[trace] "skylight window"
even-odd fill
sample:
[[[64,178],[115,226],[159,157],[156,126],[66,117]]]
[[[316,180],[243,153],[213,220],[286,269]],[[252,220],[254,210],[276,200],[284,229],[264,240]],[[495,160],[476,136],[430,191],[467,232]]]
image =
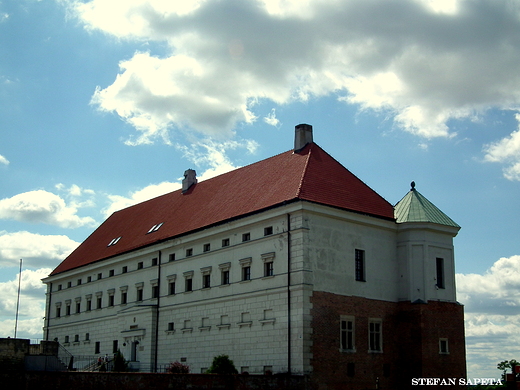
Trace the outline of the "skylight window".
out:
[[[153,225],[147,233],[147,234],[150,233],[157,231],[163,224],[164,223],[160,223],[160,224]]]
[[[108,245],[107,246],[109,247],[114,245],[118,243],[117,242],[121,239],[121,236],[118,237],[113,239],[112,239]]]

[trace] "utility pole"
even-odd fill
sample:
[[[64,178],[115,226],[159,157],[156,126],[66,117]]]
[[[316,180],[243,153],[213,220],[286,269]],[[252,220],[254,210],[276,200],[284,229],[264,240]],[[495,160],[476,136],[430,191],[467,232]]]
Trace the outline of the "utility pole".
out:
[[[20,259],[20,263],[19,280],[18,286],[17,303],[16,313],[15,326],[14,337],[16,340],[17,334],[18,316],[19,312],[20,294],[21,289],[21,285],[22,265],[22,259]]]

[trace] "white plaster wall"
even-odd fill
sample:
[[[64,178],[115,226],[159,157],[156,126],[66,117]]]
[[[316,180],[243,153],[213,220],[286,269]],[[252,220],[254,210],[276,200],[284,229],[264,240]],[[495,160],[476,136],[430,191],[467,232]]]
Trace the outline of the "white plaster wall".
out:
[[[396,228],[393,222],[344,211],[321,207],[315,207],[304,215],[307,228],[306,238],[308,254],[306,268],[312,270],[312,282],[314,286],[314,290],[346,295],[362,296],[367,298],[396,301],[398,297],[398,269],[396,249]],[[355,281],[355,249],[365,250],[365,258],[366,282]]]

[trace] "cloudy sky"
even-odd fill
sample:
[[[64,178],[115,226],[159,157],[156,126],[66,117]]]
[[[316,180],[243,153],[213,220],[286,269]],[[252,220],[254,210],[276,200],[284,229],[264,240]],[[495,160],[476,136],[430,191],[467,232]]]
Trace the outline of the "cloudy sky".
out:
[[[13,336],[19,261],[23,257],[22,292],[18,337],[41,338],[45,290],[39,281],[115,210],[178,188],[184,169],[195,168],[201,180],[291,149],[295,124],[312,123],[316,142],[394,205],[408,192],[410,183],[463,227],[455,240],[459,302],[465,304],[469,377],[498,377],[497,362],[520,357],[520,315],[520,68],[520,2],[501,0],[283,0],[0,0],[0,293],[0,337]]]

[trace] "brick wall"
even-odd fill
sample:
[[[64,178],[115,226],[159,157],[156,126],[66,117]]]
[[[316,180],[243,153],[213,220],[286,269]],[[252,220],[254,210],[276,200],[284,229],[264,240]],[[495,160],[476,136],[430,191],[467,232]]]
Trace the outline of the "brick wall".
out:
[[[411,378],[423,377],[466,378],[463,307],[455,303],[433,302],[418,304],[389,302],[356,297],[349,297],[323,292],[314,292],[312,299],[313,353],[313,378],[320,390],[346,389],[402,389],[411,388]],[[355,352],[345,352],[340,350],[340,315],[354,316],[355,320]],[[370,318],[382,319],[382,353],[368,352],[369,324]],[[449,354],[439,354],[439,338],[448,338]]]

